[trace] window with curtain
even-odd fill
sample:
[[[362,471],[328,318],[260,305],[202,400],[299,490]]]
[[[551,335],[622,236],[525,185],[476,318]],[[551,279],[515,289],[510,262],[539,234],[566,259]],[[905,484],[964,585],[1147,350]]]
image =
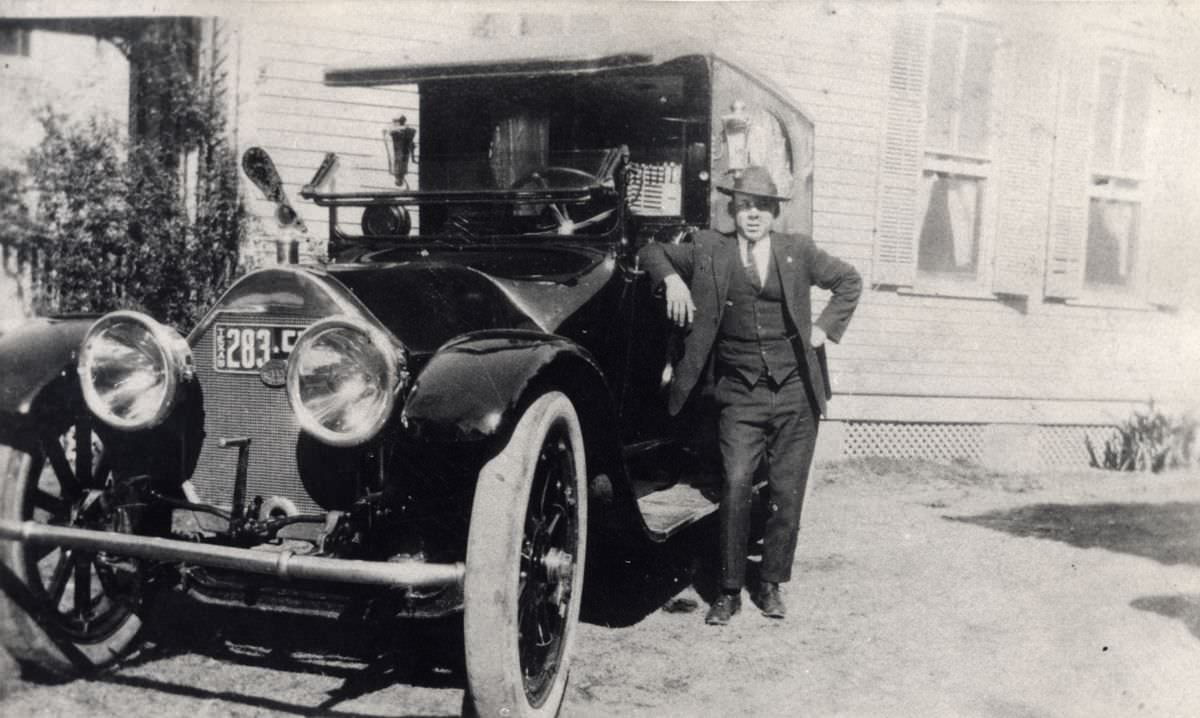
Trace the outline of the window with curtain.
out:
[[[1090,198],[1087,246],[1085,258],[1085,281],[1092,286],[1124,287],[1131,285],[1137,250],[1137,233],[1140,205],[1135,202],[1098,198]]]
[[[980,208],[980,181],[976,178],[956,176],[938,172],[924,172],[920,189],[919,205],[924,208],[918,248],[918,269],[925,272],[951,272],[975,275],[978,267],[978,247]]]
[[[1151,71],[1148,61],[1132,53],[1105,53],[1100,59],[1096,85],[1096,102],[1092,128],[1091,173],[1089,192],[1088,228],[1084,256],[1084,284],[1086,288],[1128,290],[1137,285],[1139,225],[1143,196],[1145,138],[1149,106]]]
[[[918,218],[917,269],[922,274],[975,280],[979,278],[984,239],[983,215],[992,165],[992,106],[994,65],[997,37],[993,27],[954,18],[938,18],[933,29],[926,100],[925,149],[921,181],[918,188]]]

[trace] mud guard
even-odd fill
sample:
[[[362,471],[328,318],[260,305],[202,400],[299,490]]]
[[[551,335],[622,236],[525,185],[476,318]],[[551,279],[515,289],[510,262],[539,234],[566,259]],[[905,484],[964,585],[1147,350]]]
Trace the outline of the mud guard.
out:
[[[623,460],[615,406],[602,372],[588,352],[567,338],[529,330],[487,330],[466,334],[442,346],[421,371],[400,415],[401,424],[410,437],[442,445],[502,441],[511,434],[527,400],[539,390],[553,387],[567,394],[575,404],[584,430],[593,509],[589,522],[603,534],[651,536],[642,516]]]
[[[567,339],[538,332],[517,330],[471,332],[443,345],[421,371],[404,406],[401,420],[404,427],[416,437],[426,440],[454,443],[487,439],[502,435],[515,422],[519,403],[531,385],[555,363],[569,362],[589,375],[589,379],[603,383],[602,373],[587,352]]]
[[[44,395],[53,385],[72,385],[79,347],[86,332],[95,320],[95,316],[55,318],[34,318],[0,336],[0,437],[12,436],[33,424],[35,411]]]

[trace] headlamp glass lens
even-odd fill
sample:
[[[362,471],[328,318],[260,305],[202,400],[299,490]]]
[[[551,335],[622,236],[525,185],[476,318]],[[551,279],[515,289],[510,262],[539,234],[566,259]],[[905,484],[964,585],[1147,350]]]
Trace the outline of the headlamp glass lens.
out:
[[[117,321],[91,334],[84,346],[86,369],[85,381],[89,382],[100,405],[92,408],[103,418],[114,419],[121,423],[132,424],[151,421],[163,405],[169,385],[167,361],[162,349],[148,329],[133,321]]]
[[[315,422],[330,432],[349,435],[369,431],[386,409],[391,388],[386,383],[390,373],[386,356],[375,347],[367,335],[346,327],[331,327],[316,334],[293,360],[300,362],[297,368],[298,392],[303,408]]]

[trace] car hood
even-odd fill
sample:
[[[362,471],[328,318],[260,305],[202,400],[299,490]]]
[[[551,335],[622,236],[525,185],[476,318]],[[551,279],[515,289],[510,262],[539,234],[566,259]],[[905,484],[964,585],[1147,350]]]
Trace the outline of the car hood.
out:
[[[334,264],[323,268],[279,267],[251,273],[233,285],[193,335],[199,334],[220,313],[315,317],[362,313],[387,329],[414,354],[429,354],[454,337],[477,330],[516,328],[555,333],[561,324],[601,289],[613,275],[615,263],[605,251],[588,248],[501,248],[386,250],[365,255],[353,264]]]

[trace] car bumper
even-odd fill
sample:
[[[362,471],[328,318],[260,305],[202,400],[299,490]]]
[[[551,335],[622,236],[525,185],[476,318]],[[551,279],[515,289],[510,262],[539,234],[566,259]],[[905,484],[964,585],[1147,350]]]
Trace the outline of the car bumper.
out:
[[[437,564],[414,561],[387,562],[344,559],[298,555],[288,551],[267,551],[196,543],[187,541],[49,525],[31,521],[19,522],[0,519],[0,539],[19,541],[34,545],[55,546],[104,552],[157,561],[178,562],[272,576],[284,580],[331,581],[394,588],[430,588],[456,585],[461,587],[465,574],[465,565],[461,563]]]

